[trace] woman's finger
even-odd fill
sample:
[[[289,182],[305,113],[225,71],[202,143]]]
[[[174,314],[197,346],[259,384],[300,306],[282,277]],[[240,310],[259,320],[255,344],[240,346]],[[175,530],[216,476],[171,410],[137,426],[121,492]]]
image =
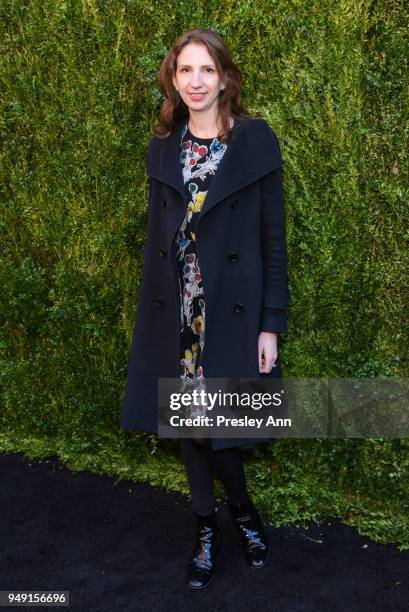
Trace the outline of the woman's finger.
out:
[[[262,372],[263,370],[263,347],[260,343],[258,353],[259,368],[259,371]]]
[[[271,370],[277,358],[277,353],[269,352],[266,349],[262,350],[261,366],[259,366],[260,371],[269,373]]]

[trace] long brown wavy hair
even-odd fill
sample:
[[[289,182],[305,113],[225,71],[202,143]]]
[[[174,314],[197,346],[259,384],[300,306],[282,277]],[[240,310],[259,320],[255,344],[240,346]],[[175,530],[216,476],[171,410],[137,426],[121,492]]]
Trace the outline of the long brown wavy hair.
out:
[[[153,127],[154,134],[161,138],[165,138],[173,132],[176,122],[189,117],[189,109],[173,86],[172,77],[176,74],[178,56],[183,48],[190,43],[196,43],[205,45],[216,66],[219,76],[225,84],[225,89],[220,91],[218,105],[218,115],[220,119],[221,128],[217,138],[222,142],[226,142],[230,134],[230,129],[229,117],[233,117],[236,123],[249,117],[249,113],[242,104],[240,92],[242,80],[242,76],[239,69],[234,63],[224,42],[218,33],[210,29],[197,28],[183,33],[175,42],[166,55],[161,64],[158,76],[159,86],[165,98],[161,106],[159,117],[159,125]]]

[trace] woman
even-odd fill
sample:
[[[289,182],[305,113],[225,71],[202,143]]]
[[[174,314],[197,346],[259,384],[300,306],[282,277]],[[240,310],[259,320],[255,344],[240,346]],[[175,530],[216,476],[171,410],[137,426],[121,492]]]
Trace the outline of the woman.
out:
[[[241,75],[219,34],[207,29],[195,29],[183,34],[174,44],[162,62],[159,78],[165,98],[160,111],[160,124],[149,144],[147,163],[149,178],[149,222],[139,303],[127,373],[127,382],[121,420],[121,427],[158,433],[157,378],[182,378],[183,385],[200,386],[208,378],[282,376],[278,361],[277,334],[286,331],[286,310],[289,299],[280,149],[275,134],[264,120],[251,117],[240,102]],[[229,509],[238,531],[246,561],[251,568],[262,568],[269,558],[269,543],[258,513],[248,493],[239,447],[262,439],[180,438],[180,448],[189,483],[196,526],[193,555],[189,562],[186,583],[192,589],[204,588],[214,576],[221,539],[213,493],[213,472],[217,474],[226,490]]]

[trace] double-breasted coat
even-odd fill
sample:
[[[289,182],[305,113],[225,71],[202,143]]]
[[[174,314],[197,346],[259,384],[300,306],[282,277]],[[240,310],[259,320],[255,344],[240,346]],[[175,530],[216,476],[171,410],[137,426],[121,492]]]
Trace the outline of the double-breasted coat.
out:
[[[206,324],[202,364],[205,378],[244,378],[281,377],[281,366],[273,368],[270,374],[260,374],[258,364],[258,338],[261,331],[286,331],[286,311],[290,298],[287,269],[287,258],[281,153],[276,135],[264,119],[248,118],[235,123],[223,157],[213,177],[202,208],[196,229],[196,243],[206,303]],[[164,139],[154,136],[148,145],[147,168],[149,178],[148,227],[138,305],[127,371],[127,377],[120,424],[122,428],[158,433],[158,378],[178,378],[180,354],[180,300],[175,245],[177,231],[184,218],[187,204],[179,154],[182,128],[187,121],[178,121],[171,135]],[[257,438],[212,438],[213,449],[218,449],[265,441]]]

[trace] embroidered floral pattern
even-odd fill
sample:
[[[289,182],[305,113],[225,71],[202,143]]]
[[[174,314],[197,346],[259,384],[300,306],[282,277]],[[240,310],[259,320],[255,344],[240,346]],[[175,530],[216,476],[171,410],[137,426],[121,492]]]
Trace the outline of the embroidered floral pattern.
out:
[[[180,159],[186,192],[187,206],[185,216],[176,237],[176,254],[179,274],[181,338],[180,376],[183,382],[182,389],[189,385],[193,385],[197,388],[204,388],[204,375],[201,360],[204,348],[205,322],[205,298],[196,245],[196,228],[209,186],[227,147],[216,138],[204,139],[195,137],[190,133],[186,123],[182,130],[180,148]],[[206,407],[195,407],[189,414],[202,414]]]

